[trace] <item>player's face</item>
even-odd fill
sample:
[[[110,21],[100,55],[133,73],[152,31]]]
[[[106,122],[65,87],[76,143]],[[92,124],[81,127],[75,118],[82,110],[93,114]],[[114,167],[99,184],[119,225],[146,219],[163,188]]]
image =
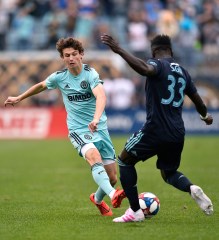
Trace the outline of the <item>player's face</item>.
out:
[[[65,64],[67,67],[67,68],[71,69],[80,68],[82,64],[82,61],[83,53],[79,53],[79,51],[74,49],[75,48],[66,48],[64,49],[63,50],[63,60]]]

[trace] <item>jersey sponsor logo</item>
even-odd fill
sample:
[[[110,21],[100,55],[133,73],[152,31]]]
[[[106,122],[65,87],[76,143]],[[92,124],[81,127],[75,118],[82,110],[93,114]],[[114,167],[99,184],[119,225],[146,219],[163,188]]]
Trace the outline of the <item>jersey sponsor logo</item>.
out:
[[[93,138],[89,135],[87,134],[83,136],[85,137],[84,138],[88,140],[91,140]]]
[[[82,81],[80,85],[82,89],[87,89],[88,88],[88,84],[85,80],[83,81]]]
[[[87,101],[91,98],[91,93],[86,93],[84,94],[76,94],[68,95],[68,100],[72,102],[72,101],[76,102],[80,102]]]

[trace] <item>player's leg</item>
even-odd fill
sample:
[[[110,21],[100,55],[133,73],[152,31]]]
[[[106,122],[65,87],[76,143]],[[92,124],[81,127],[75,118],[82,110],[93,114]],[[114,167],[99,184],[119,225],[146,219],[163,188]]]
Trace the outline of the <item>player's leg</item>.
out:
[[[181,154],[183,149],[184,141],[177,143],[163,143],[158,146],[158,152],[157,157],[158,155],[157,164],[157,168],[161,170],[161,175],[165,182],[169,184],[182,191],[188,192],[190,191],[190,187],[192,184],[188,178],[182,173],[178,171],[177,170],[180,164],[181,158]]]
[[[164,181],[178,189],[182,191],[190,193],[192,197],[197,203],[202,210],[203,210],[206,215],[211,215],[213,212],[213,206],[211,201],[199,186],[194,185],[184,174],[178,171],[177,170],[180,164],[181,157],[181,153],[183,149],[183,142],[179,143],[168,143],[160,147],[158,153],[157,167],[161,170],[161,174]],[[164,170],[167,169],[169,170]]]
[[[91,170],[94,181],[96,182],[98,186],[98,190],[90,195],[90,199],[99,210],[102,216],[112,216],[112,211],[108,205],[103,201],[103,197],[107,194],[107,195],[111,195],[109,194],[115,191],[115,190],[110,183],[110,181],[106,171],[103,165],[102,160],[100,154],[98,150],[94,145],[95,144],[87,144],[81,149],[82,154],[87,161],[91,167]]]
[[[104,193],[108,195],[114,208],[120,207],[122,201],[125,197],[125,195],[124,190],[115,189],[111,184],[110,181],[109,177],[105,169],[100,153],[96,147],[92,143],[84,145],[81,150],[82,154],[85,158],[91,167],[92,175],[94,180],[97,184],[99,186],[98,191],[98,192],[94,194],[94,200],[97,205],[100,200],[101,200],[101,194],[103,198],[104,197]],[[115,176],[114,174],[114,179],[110,180],[115,183]],[[97,193],[97,202],[95,201],[95,197]],[[105,205],[107,205],[102,201],[101,203]],[[90,196],[91,201],[92,200],[92,196]],[[114,173],[115,175],[115,170]],[[111,175],[112,177],[112,172]]]
[[[196,202],[204,213],[207,215],[212,215],[213,213],[213,205],[210,199],[203,191],[199,186],[192,184],[188,178],[184,176],[181,172],[177,171],[167,171],[161,170],[161,174],[164,180],[169,184],[182,191],[184,191],[190,193],[192,197]]]
[[[145,220],[145,218],[139,204],[138,194],[137,183],[137,174],[136,170],[135,165],[138,161],[128,154],[128,152],[124,149],[121,154],[119,158],[119,160],[120,180],[123,188],[129,201],[130,206],[131,207],[126,210],[125,214],[112,220],[115,222],[140,222]]]
[[[69,135],[70,140],[73,145],[78,151],[79,155],[83,157],[87,162],[90,165],[92,174],[94,180],[101,189],[109,196],[111,192],[115,192],[115,189],[111,186],[109,178],[103,164],[101,155],[95,144],[101,143],[102,138],[101,137],[98,131],[91,135],[90,132],[79,133],[77,132],[71,132]]]
[[[109,176],[111,186],[114,187],[116,185],[117,181],[117,176],[116,165],[115,161],[111,160],[112,161],[107,161],[107,163],[104,161],[103,160],[104,167],[106,171],[108,176]],[[96,203],[100,203],[103,199],[106,194],[102,189],[102,188],[99,187],[95,193],[95,199]]]
[[[121,198],[123,199],[125,195],[123,190],[118,190],[114,189],[110,183],[111,180],[111,182],[115,182],[115,178],[110,180],[103,164],[101,155],[97,147],[99,148],[102,144],[101,145],[102,138],[99,133],[101,131],[97,131],[99,132],[96,132],[91,136],[90,132],[86,133],[71,132],[69,135],[70,140],[73,145],[78,151],[79,155],[83,157],[89,164],[90,165],[93,178],[99,187],[98,191],[99,191],[100,195],[103,194],[103,195],[107,194],[111,199],[111,201],[115,202],[112,200],[118,199],[114,205],[113,203],[113,207],[119,207],[121,203]],[[99,204],[95,203],[95,194],[91,194],[90,196],[90,200],[97,206],[98,205],[98,207],[102,215],[105,215],[101,210]],[[115,163],[115,152],[112,146],[112,158],[113,159]],[[102,200],[101,205],[106,204]],[[99,145],[98,147],[98,143],[100,143]],[[101,201],[101,196],[100,199]]]
[[[137,181],[137,174],[136,170],[135,165],[140,159],[147,159],[155,154],[152,145],[146,141],[150,138],[148,138],[140,131],[132,135],[125,145],[125,148],[120,155],[118,159],[119,168],[120,174],[120,180],[123,188],[129,201],[130,207],[125,213],[124,215],[120,217],[113,220],[115,222],[121,222],[140,221],[144,221],[144,214],[140,208],[138,196]]]
[[[102,160],[99,152],[96,147],[92,141],[99,141],[101,140],[97,133],[96,133],[91,136],[90,133],[85,133],[81,134],[77,132],[71,132],[69,135],[70,140],[74,147],[77,149],[80,156],[87,160],[85,155],[90,149],[90,154],[88,154],[89,162],[88,162],[91,167],[92,175],[94,179],[94,180],[97,184],[102,183],[101,186],[102,184],[103,190],[101,187],[101,190],[105,195],[107,191],[107,193],[115,190],[111,185],[109,181],[109,179],[104,167],[103,166]],[[111,216],[112,212],[110,208],[104,201],[100,201],[100,203],[96,203],[94,199],[95,195],[94,193],[90,195],[90,199],[98,208],[101,214],[105,216]],[[103,178],[104,182],[100,179]],[[98,174],[99,171],[102,174]]]
[[[95,145],[98,149],[101,155],[103,163],[110,180],[111,185],[114,186],[117,182],[117,174],[116,157],[115,150],[112,143],[109,133],[107,130],[101,130],[97,132],[101,138],[101,142],[98,142],[94,143]],[[120,207],[122,201],[125,197],[125,195],[124,190],[116,189],[115,191],[110,193],[111,202],[113,207],[115,208]],[[94,194],[98,197],[99,193],[101,193],[101,189],[97,189],[99,190]]]
[[[186,192],[190,192],[190,187],[192,184],[188,178],[182,173],[178,171],[174,170],[173,171],[165,170],[161,170],[161,175],[164,181],[169,184],[182,191]]]
[[[104,167],[101,156],[98,150],[94,145],[95,144],[88,144],[84,145],[81,151],[83,155],[87,161],[91,168],[92,175],[94,180],[101,189],[109,196],[111,192],[115,191],[111,184],[110,183],[109,177]]]
[[[137,174],[135,166],[135,163],[138,161],[131,156],[130,156],[126,150],[127,149],[124,149],[118,158],[119,169],[120,173],[120,179],[122,187],[124,190],[129,201],[130,205],[130,206],[134,212],[140,209],[139,201],[138,198],[137,179]]]
[[[114,186],[116,185],[117,181],[117,166],[115,161],[113,160],[109,160],[107,161],[103,161],[104,167],[109,177],[111,185]]]
[[[107,130],[101,130],[97,132],[100,137],[101,139],[102,140],[94,143],[100,153],[104,167],[110,180],[110,184],[113,186],[115,186],[117,182],[117,178],[116,161],[116,157],[114,148],[109,134]],[[102,198],[107,194],[100,188],[99,187],[95,194],[95,198],[100,201],[104,199]]]
[[[120,173],[120,180],[129,202],[130,206],[131,207],[126,210],[125,214],[120,217],[113,219],[113,222],[139,222],[144,221],[145,218],[143,213],[141,209],[140,208],[138,196],[137,181],[137,173],[135,168],[135,164],[136,162],[127,152],[125,148],[120,155],[118,160]]]

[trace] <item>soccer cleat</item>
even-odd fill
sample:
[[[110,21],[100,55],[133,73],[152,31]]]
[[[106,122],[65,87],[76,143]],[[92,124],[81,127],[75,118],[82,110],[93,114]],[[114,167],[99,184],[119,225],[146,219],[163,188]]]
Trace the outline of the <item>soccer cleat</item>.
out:
[[[213,205],[211,201],[208,197],[199,186],[193,185],[189,188],[191,189],[191,194],[192,198],[196,201],[199,206],[206,215],[212,215],[213,213]]]
[[[122,201],[126,196],[124,190],[115,189],[117,190],[115,192],[112,199],[111,200],[111,201],[113,208],[117,208],[120,207]]]
[[[99,204],[96,203],[94,197],[95,193],[93,193],[90,195],[90,199],[95,205],[99,210],[101,214],[101,215],[106,216],[112,216],[113,214],[113,213],[109,206],[103,201]]]
[[[123,222],[121,223],[128,222],[141,222],[145,220],[145,217],[143,212],[140,208],[137,212],[135,212],[130,208],[126,210],[125,214],[120,217],[116,218],[113,219],[113,222]]]

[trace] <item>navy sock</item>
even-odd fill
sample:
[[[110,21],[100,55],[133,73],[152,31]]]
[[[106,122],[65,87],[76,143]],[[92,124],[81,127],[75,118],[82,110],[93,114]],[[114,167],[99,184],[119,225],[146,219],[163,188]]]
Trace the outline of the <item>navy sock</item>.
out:
[[[183,173],[177,171],[171,174],[167,174],[166,178],[166,182],[178,189],[185,192],[189,192],[190,194],[190,187],[192,184],[188,178],[183,175]]]
[[[130,206],[133,211],[135,212],[140,209],[139,201],[138,197],[137,182],[137,174],[136,170],[134,166],[130,165],[123,166],[119,165],[120,174],[120,178],[121,184],[124,190],[129,201]]]

